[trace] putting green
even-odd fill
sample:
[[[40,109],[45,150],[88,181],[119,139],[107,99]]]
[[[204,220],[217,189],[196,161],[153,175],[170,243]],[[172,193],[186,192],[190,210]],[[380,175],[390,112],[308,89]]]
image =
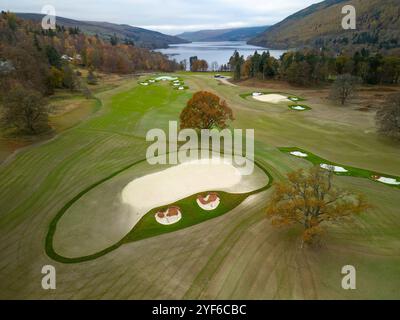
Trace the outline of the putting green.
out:
[[[161,83],[165,82],[170,84],[173,88],[175,90],[181,91],[189,89],[189,88],[186,84],[185,86],[184,80],[182,77],[162,76],[155,76],[157,77],[152,77],[145,80],[138,81],[138,84],[142,86],[147,87],[161,82]]]

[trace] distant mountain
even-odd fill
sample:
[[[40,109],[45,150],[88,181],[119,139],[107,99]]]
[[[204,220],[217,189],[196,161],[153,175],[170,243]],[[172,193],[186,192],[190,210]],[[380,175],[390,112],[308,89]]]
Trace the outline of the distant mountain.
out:
[[[177,37],[190,41],[195,42],[201,42],[224,41],[246,41],[260,34],[266,30],[269,26],[260,26],[258,27],[234,28],[229,29],[207,30],[203,30],[195,32],[187,32],[177,35]]]
[[[171,36],[156,32],[124,24],[116,24],[105,22],[81,21],[61,17],[57,17],[56,21],[57,25],[63,26],[67,28],[72,27],[78,27],[83,32],[90,35],[98,34],[103,39],[108,40],[115,34],[120,40],[128,39],[132,40],[136,46],[150,49],[167,48],[169,44],[187,43],[188,41],[175,36]],[[43,14],[25,13],[17,13],[17,16],[21,18],[36,21],[41,21],[43,17]]]
[[[277,49],[286,49],[303,47],[307,46],[316,48],[325,47],[337,50],[337,51],[345,49],[352,51],[365,47],[373,51],[377,51],[400,52],[400,0],[327,0],[320,3],[315,4],[290,16],[281,22],[271,27],[263,33],[252,39],[247,43]],[[342,27],[342,20],[344,16],[342,12],[343,5],[352,5],[356,8],[357,18],[357,30],[344,30]]]

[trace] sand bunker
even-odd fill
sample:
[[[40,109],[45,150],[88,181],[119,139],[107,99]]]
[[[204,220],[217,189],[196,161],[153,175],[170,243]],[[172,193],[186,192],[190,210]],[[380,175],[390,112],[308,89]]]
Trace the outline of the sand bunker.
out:
[[[327,170],[336,172],[340,173],[344,173],[349,171],[344,168],[339,166],[330,165],[326,164],[320,164],[320,167]]]
[[[167,209],[170,204],[189,196],[203,193],[211,190],[232,193],[244,193],[254,191],[266,185],[268,181],[268,177],[257,165],[251,175],[240,175],[240,167],[227,161],[223,162],[215,155],[217,161],[211,161],[207,159],[187,162],[173,166],[151,165],[146,162],[141,163],[96,187],[92,190],[85,194],[68,209],[58,223],[53,242],[54,249],[60,255],[71,258],[84,256],[96,253],[116,243],[129,233],[142,217],[151,210],[155,208]],[[183,221],[185,212],[181,212]],[[170,221],[174,221],[171,217]]]
[[[253,97],[253,98],[259,101],[277,104],[283,102],[290,102],[290,100],[285,96],[278,94],[262,94],[264,95],[254,96]]]
[[[184,163],[165,170],[136,179],[131,182],[123,189],[121,194],[122,202],[127,204],[143,215],[152,208],[175,202],[182,199],[199,192],[210,190],[219,190],[224,188],[228,188],[240,183],[242,177],[239,170],[232,165],[219,159],[210,161],[208,158],[204,160],[196,160]]]
[[[171,81],[178,80],[178,78],[177,77],[167,76],[159,76],[161,77],[157,77],[156,80],[159,81]]]
[[[299,98],[295,97],[290,97],[289,100],[294,101],[296,101],[294,102],[301,100]]]
[[[397,181],[397,179],[384,177],[379,177],[379,178],[375,180],[386,184],[393,185],[400,185],[400,181]]]
[[[145,82],[141,82],[143,83],[139,83],[144,86],[148,86],[149,84]]]
[[[157,222],[163,225],[171,225],[176,223],[182,219],[182,215],[181,211],[179,207],[174,206],[169,208],[165,211],[160,211],[155,214],[155,218]]]
[[[184,86],[183,88],[182,86],[177,89],[179,90],[184,90]]]
[[[298,157],[304,157],[302,158],[308,157],[308,154],[298,151],[293,151],[295,152],[290,152],[290,154]]]
[[[218,207],[220,203],[220,199],[217,193],[212,193],[208,194],[204,197],[203,195],[199,195],[196,200],[199,207],[206,211],[210,211],[214,210]]]
[[[291,109],[295,110],[302,111],[306,110],[306,108],[302,106],[291,106]]]

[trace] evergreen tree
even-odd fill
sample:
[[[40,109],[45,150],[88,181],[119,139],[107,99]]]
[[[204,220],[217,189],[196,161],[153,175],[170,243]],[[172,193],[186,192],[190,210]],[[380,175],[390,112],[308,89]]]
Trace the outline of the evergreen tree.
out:
[[[58,52],[53,46],[49,45],[47,46],[46,47],[46,54],[50,65],[55,67],[57,68],[61,68],[61,57]]]

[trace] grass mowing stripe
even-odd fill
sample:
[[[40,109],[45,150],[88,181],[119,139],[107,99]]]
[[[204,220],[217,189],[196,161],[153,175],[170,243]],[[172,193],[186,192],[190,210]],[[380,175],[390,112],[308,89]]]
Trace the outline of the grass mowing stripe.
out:
[[[247,218],[235,227],[218,247],[205,266],[199,273],[195,279],[191,287],[187,291],[184,296],[184,299],[198,299],[211,277],[210,274],[214,274],[218,268],[218,267],[228,254],[244,230],[261,220],[264,215],[261,211]],[[272,176],[266,168],[260,164],[260,162],[255,161],[258,167],[262,169],[264,173],[268,176],[269,180],[268,184],[264,187],[252,193],[254,195],[267,190],[272,186],[274,180]]]
[[[264,214],[262,212],[258,212],[250,216],[238,223],[233,229],[226,237],[221,243],[210,258],[204,267],[198,274],[193,282],[191,286],[184,295],[183,299],[198,299],[206,287],[212,276],[215,273],[222,262],[227,256],[240,237],[243,232],[249,227],[258,222],[263,218]]]
[[[86,193],[108,180],[109,180],[128,169],[147,160],[145,158],[144,160],[140,160],[133,163],[96,182],[79,193],[64,205],[64,207],[57,213],[55,217],[50,224],[48,232],[46,237],[45,244],[45,249],[48,256],[54,260],[59,262],[66,263],[74,263],[87,261],[95,259],[108,253],[119,247],[123,243],[123,239],[111,246],[95,254],[83,257],[75,258],[67,258],[57,254],[53,247],[53,239],[57,228],[57,224],[67,210]]]
[[[65,159],[58,164],[54,169],[50,171],[43,181],[40,188],[44,189],[44,190],[53,191],[56,186],[61,183],[56,178],[64,176],[64,171],[72,167],[76,164],[76,159],[83,156],[91,154],[99,145],[112,138],[113,137],[107,137],[101,141],[95,140],[88,142],[85,148],[82,148],[75,152],[71,154]],[[6,216],[0,216],[0,225],[4,225],[12,221],[14,225],[17,221],[15,215],[19,212],[27,213],[36,201],[45,195],[44,192],[38,192],[30,193],[24,201],[18,206],[14,208],[10,209]],[[46,184],[45,181],[50,181]],[[26,164],[29,166],[29,163]]]

